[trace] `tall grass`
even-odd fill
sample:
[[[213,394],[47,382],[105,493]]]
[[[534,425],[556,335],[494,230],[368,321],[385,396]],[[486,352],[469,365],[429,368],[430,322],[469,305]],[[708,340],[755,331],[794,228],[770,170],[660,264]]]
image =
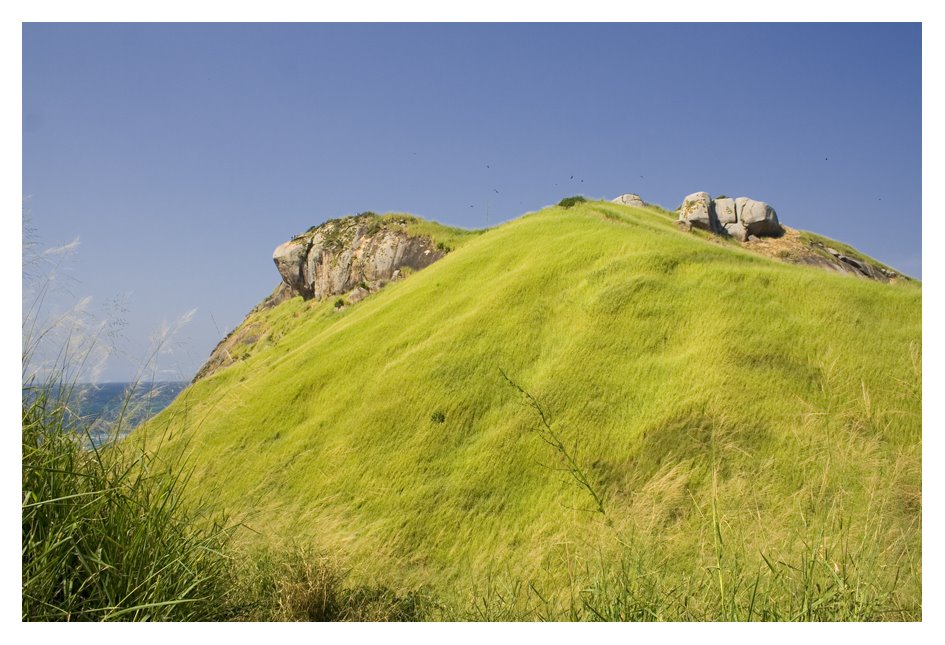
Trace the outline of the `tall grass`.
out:
[[[547,620],[652,622],[657,621],[921,621],[921,608],[901,586],[906,573],[904,561],[892,563],[897,570],[891,577],[875,570],[888,565],[875,558],[880,549],[859,550],[845,539],[829,540],[826,548],[820,540],[806,541],[790,559],[743,551],[746,542],[733,535],[731,545],[720,546],[719,562],[708,561],[696,566],[675,561],[655,534],[627,542],[621,556],[599,554],[598,559],[555,563],[530,579],[510,574],[491,577],[470,591],[463,602],[443,607],[440,617],[451,620],[498,621]]]
[[[228,581],[229,562],[223,551],[230,536],[221,516],[211,517],[190,501],[185,503],[183,493],[189,474],[183,461],[159,459],[154,453],[118,441],[136,404],[133,397],[140,380],[140,372],[107,431],[79,415],[76,410],[83,380],[93,378],[109,352],[105,337],[110,326],[87,314],[84,300],[51,315],[50,300],[56,300],[56,268],[60,253],[47,250],[31,253],[33,246],[25,244],[22,373],[22,617],[24,621],[179,620],[208,620],[221,616],[220,595]]]
[[[423,597],[397,594],[383,587],[346,586],[344,570],[336,562],[307,548],[239,550],[231,542],[236,525],[208,514],[184,497],[190,470],[181,462],[162,463],[155,453],[128,442],[97,447],[87,432],[83,432],[63,401],[51,396],[51,387],[27,387],[23,408],[23,451],[22,620],[27,621],[190,621],[242,620],[267,621],[418,620],[424,615]]]
[[[52,397],[50,388],[27,386],[23,406],[22,450],[23,522],[22,545],[23,585],[22,616],[24,620],[209,620],[222,615],[219,599],[228,577],[228,560],[222,551],[230,535],[220,519],[211,519],[184,504],[182,492],[188,478],[182,463],[163,463],[151,454],[124,446],[89,447],[88,437],[72,424],[64,400]]]

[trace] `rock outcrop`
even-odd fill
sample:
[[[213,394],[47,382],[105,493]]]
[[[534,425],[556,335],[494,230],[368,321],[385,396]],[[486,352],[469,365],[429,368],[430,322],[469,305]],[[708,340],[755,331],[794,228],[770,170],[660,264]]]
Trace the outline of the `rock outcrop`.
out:
[[[358,299],[382,286],[406,266],[415,271],[426,267],[445,255],[445,250],[437,247],[431,239],[423,236],[410,235],[406,230],[407,220],[385,219],[372,215],[331,220],[300,235],[277,247],[273,254],[273,259],[284,283],[294,295],[300,295],[306,299],[322,299],[359,289]]]
[[[679,219],[692,227],[715,232],[718,232],[718,225],[714,214],[712,200],[710,196],[707,192],[698,192],[686,196],[680,209]]]
[[[272,257],[283,280],[271,294],[250,311],[242,323],[219,342],[194,378],[195,382],[246,357],[254,346],[271,338],[274,330],[256,315],[260,311],[272,308],[296,296],[321,300],[334,296],[341,296],[339,306],[353,305],[391,281],[398,280],[410,270],[422,269],[444,256],[449,248],[423,235],[410,234],[410,225],[418,220],[410,216],[377,216],[373,212],[329,221],[293,238],[275,249]]]
[[[775,210],[766,203],[745,197],[741,197],[734,199],[722,196],[713,200],[706,191],[687,195],[679,209],[679,223],[686,227],[694,227],[746,241],[751,237],[776,237],[784,234],[784,229],[780,224]]]
[[[724,226],[728,224],[733,224],[738,221],[736,207],[736,200],[726,197],[720,197],[714,200],[714,205],[716,216],[720,224]]]
[[[748,243],[747,248],[759,253],[790,263],[814,266],[839,273],[850,274],[885,282],[904,279],[899,273],[863,257],[853,257],[813,239],[812,235],[782,226],[774,209],[767,203],[746,197],[730,198],[722,195],[712,200],[707,192],[697,192],[687,196],[678,210],[678,223],[684,229],[698,228]]]
[[[753,235],[760,237],[776,237],[784,232],[778,220],[776,212],[767,203],[742,197],[735,200],[737,220],[745,230],[746,236]]]
[[[828,253],[840,263],[840,268],[874,280],[882,281],[895,279],[899,277],[897,273],[884,267],[877,266],[861,259],[851,257],[819,242],[812,242],[811,244],[822,249]]]
[[[615,198],[610,202],[635,207],[645,207],[649,205],[638,195],[633,193],[626,193]]]

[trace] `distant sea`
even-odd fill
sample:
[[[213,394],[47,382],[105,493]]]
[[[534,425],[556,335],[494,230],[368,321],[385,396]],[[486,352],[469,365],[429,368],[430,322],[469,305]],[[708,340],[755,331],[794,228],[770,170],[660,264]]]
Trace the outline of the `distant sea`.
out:
[[[124,436],[135,427],[166,408],[189,383],[176,381],[170,382],[139,383],[134,388],[132,383],[77,384],[69,397],[69,407],[82,428],[87,428],[94,444],[99,445],[115,433],[116,423],[121,420],[117,435]]]

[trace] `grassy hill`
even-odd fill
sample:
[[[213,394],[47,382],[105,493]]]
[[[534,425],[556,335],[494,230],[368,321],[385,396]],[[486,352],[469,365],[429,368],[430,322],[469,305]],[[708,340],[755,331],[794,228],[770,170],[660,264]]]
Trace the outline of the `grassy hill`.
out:
[[[350,568],[352,580],[432,593],[442,616],[489,618],[822,618],[919,618],[921,603],[921,286],[913,280],[887,284],[779,262],[707,235],[681,232],[664,210],[590,202],[570,208],[550,207],[476,235],[452,235],[447,257],[350,307],[293,298],[274,308],[254,311],[244,323],[259,328],[237,362],[193,384],[166,411],[132,436],[140,440],[162,438],[159,451],[167,455],[188,454],[194,467],[192,489],[252,528],[241,534],[247,547],[307,544],[331,553]]]

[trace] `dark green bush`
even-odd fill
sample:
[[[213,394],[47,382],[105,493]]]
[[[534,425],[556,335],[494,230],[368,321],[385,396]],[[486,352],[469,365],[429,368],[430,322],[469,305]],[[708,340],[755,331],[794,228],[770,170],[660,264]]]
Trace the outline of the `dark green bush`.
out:
[[[435,423],[440,424],[445,422],[445,414],[442,410],[438,410],[431,415],[431,422]]]
[[[585,197],[581,196],[573,196],[564,198],[559,202],[558,206],[565,208],[570,208],[580,203],[583,203],[587,201]]]

